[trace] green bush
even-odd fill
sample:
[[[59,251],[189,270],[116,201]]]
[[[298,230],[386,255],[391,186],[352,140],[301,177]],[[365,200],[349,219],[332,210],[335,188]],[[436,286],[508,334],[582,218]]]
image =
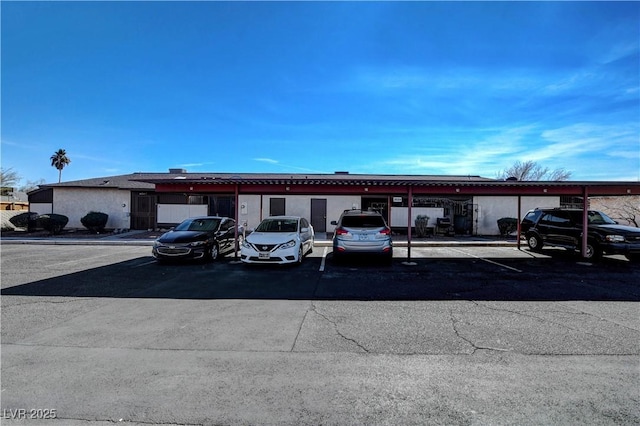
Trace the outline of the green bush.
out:
[[[497,223],[501,235],[506,236],[517,230],[518,222],[516,218],[508,218],[504,218],[498,219]]]
[[[35,227],[35,222],[38,218],[38,214],[34,212],[24,212],[9,218],[9,222],[13,225],[18,228],[27,228]]]
[[[38,222],[39,226],[48,231],[52,234],[59,234],[69,221],[68,217],[58,214],[46,214],[38,217]]]
[[[98,233],[103,232],[109,217],[107,213],[97,212],[92,211],[80,219],[83,226],[92,232]]]

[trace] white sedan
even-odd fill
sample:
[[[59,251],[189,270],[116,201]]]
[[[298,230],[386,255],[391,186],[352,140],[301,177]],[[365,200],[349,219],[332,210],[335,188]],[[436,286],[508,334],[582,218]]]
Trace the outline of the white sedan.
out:
[[[314,241],[314,229],[305,218],[293,216],[273,216],[263,220],[252,233],[248,235],[241,246],[241,260],[245,263],[273,263],[277,264],[296,263],[301,263],[305,254],[312,252]]]

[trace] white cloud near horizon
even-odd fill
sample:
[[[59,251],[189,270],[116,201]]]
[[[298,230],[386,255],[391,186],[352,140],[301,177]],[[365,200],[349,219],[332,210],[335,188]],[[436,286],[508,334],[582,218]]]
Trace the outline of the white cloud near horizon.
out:
[[[263,162],[271,164],[278,164],[279,162],[280,161],[269,158],[253,158],[254,161]]]

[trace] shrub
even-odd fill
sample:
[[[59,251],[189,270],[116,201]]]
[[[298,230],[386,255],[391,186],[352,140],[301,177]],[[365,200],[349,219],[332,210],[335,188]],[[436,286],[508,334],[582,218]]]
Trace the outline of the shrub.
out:
[[[518,222],[516,218],[506,218],[506,217],[497,220],[498,227],[501,235],[506,236],[517,230],[517,226]]]
[[[68,217],[58,214],[46,214],[38,217],[39,226],[48,231],[52,234],[59,234],[69,221]]]
[[[430,217],[426,215],[418,215],[416,218],[415,222],[416,228],[416,232],[418,237],[423,237],[427,235],[427,228]]]
[[[92,232],[98,233],[103,232],[109,217],[107,213],[97,212],[92,211],[80,219],[83,226]]]
[[[29,229],[35,227],[35,223],[38,217],[38,214],[34,212],[24,212],[9,218],[9,222],[13,225],[18,228],[25,228]]]

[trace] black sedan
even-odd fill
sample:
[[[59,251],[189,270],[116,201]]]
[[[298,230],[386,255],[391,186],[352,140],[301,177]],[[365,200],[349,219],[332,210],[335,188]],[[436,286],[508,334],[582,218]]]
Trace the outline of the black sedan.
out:
[[[159,261],[163,261],[179,259],[190,259],[215,260],[219,257],[237,250],[241,242],[236,240],[236,224],[234,220],[227,217],[207,216],[187,219],[168,232],[159,237],[154,243],[152,254]],[[238,240],[242,240],[242,228],[237,230]]]

